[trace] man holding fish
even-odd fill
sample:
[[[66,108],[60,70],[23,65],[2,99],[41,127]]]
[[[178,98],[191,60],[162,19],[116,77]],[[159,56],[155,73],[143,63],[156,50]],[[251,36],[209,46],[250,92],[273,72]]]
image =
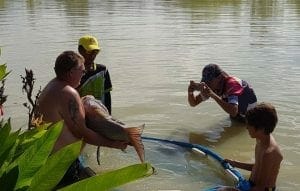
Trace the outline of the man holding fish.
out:
[[[65,51],[58,56],[56,60],[54,69],[57,76],[49,82],[43,90],[38,101],[39,111],[43,116],[43,120],[46,122],[57,122],[63,120],[64,122],[64,126],[60,135],[53,149],[53,153],[65,146],[82,139],[86,143],[98,146],[104,146],[119,149],[125,149],[129,143],[126,141],[112,140],[86,127],[85,112],[80,96],[75,88],[80,84],[81,78],[85,72],[84,59],[81,55],[72,51]]]
[[[57,122],[63,120],[64,122],[64,126],[60,135],[53,148],[53,153],[65,146],[73,143],[79,140],[83,140],[84,143],[88,143],[97,146],[103,146],[125,150],[128,144],[134,146],[142,162],[144,159],[144,148],[141,139],[141,135],[143,127],[135,127],[126,129],[124,124],[112,119],[106,107],[92,96],[87,96],[82,99],[76,89],[80,83],[81,78],[85,72],[84,59],[82,56],[75,52],[71,51],[65,51],[58,56],[56,60],[54,69],[57,76],[48,83],[41,93],[38,100],[39,111],[43,116],[43,120],[46,122]],[[62,181],[66,180],[65,185],[77,181],[79,166],[78,158],[71,166]],[[82,100],[86,100],[83,105]],[[87,122],[88,116],[90,120]]]
[[[121,149],[126,149],[127,143],[120,141],[113,141],[98,134],[86,127],[85,120],[85,112],[79,95],[75,88],[79,85],[81,78],[85,71],[84,62],[84,58],[78,54],[72,51],[65,51],[57,57],[54,69],[57,76],[49,82],[43,90],[39,98],[39,110],[43,116],[43,120],[50,122],[55,122],[63,120],[65,126],[54,148],[53,153],[65,146],[81,139],[85,142],[94,145],[104,146]]]

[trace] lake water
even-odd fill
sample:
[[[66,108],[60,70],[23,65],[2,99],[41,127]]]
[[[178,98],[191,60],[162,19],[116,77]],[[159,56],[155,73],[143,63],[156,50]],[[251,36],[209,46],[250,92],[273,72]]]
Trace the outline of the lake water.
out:
[[[221,156],[249,162],[253,160],[254,140],[250,138],[243,124],[232,124],[227,115],[211,100],[194,108],[189,107],[187,100],[187,87],[190,80],[200,80],[202,67],[209,63],[217,63],[230,74],[246,80],[253,86],[260,101],[272,102],[278,110],[279,122],[274,135],[281,147],[284,157],[277,183],[278,190],[298,190],[300,179],[300,95],[300,0],[146,0],[121,1],[113,0],[67,0],[63,1],[53,0],[0,0],[0,44],[2,51],[0,63],[7,63],[8,69],[12,71],[7,80],[5,92],[9,97],[4,106],[6,118],[11,116],[13,125],[16,129],[21,127],[26,128],[27,120],[27,109],[22,105],[26,100],[26,95],[22,91],[21,75],[25,75],[24,68],[33,69],[36,78],[35,91],[44,86],[54,75],[53,66],[56,58],[63,50],[77,50],[77,40],[82,35],[91,34],[99,38],[102,49],[96,60],[109,68],[113,85],[113,115],[125,123],[132,125],[146,123],[143,135],[202,144],[218,152]],[[146,159],[156,167],[158,174],[123,186],[120,190],[199,190],[219,184],[229,184],[230,181],[214,163],[181,148],[168,145],[145,142]],[[127,154],[111,149],[102,149],[101,154],[101,167],[95,164],[95,147],[87,147],[86,152],[91,166],[97,171],[101,172],[118,168],[139,162],[133,150],[129,148]],[[241,171],[248,178],[249,172]]]

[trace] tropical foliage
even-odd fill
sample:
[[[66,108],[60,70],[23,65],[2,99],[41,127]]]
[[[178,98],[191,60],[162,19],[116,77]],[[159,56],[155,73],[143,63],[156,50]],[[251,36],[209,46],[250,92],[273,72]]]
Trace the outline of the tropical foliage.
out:
[[[12,133],[10,118],[6,123],[1,118],[0,125],[0,186],[1,190],[10,191],[14,190],[21,191],[40,191],[54,190],[72,163],[80,154],[82,142],[78,141],[63,148],[51,155],[54,145],[63,128],[63,121],[56,123],[39,125],[26,131],[18,130]],[[107,190],[146,176],[153,174],[153,169],[149,163],[133,165],[120,169],[85,179],[78,182],[59,189],[62,190],[83,191],[96,190]],[[0,112],[7,96],[3,95],[4,91],[4,85],[5,79],[9,73],[6,70],[6,64],[0,64],[0,81],[2,85],[0,88]],[[1,48],[0,53],[1,56]]]
[[[80,154],[81,141],[72,144],[63,148],[54,154],[50,155],[54,145],[63,127],[63,123],[59,122],[54,124],[49,124],[30,130],[21,133],[21,129],[15,132],[11,132],[11,125],[9,120],[5,125],[2,121],[0,128],[0,138],[1,142],[0,147],[0,188],[4,190],[18,190],[22,191],[29,190],[41,190],[45,191],[49,190],[53,190],[62,178],[70,165]],[[151,165],[147,163],[143,164],[137,164],[103,174],[88,178],[68,186],[60,189],[61,191],[68,190],[77,191],[88,190],[108,190],[137,179],[151,175],[153,172]]]
[[[7,72],[7,68],[6,64],[0,64],[0,83],[1,81],[0,90],[0,116],[4,115],[3,114],[3,112],[2,107],[4,102],[6,101],[7,97],[8,96],[4,95],[4,90],[5,80],[7,76],[10,72]],[[0,57],[1,55],[1,47],[0,49]]]

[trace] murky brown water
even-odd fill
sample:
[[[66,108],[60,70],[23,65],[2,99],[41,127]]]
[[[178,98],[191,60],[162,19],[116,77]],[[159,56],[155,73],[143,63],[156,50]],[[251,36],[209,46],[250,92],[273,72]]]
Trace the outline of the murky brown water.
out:
[[[27,0],[0,0],[0,45],[2,49],[1,63],[6,62],[12,72],[6,83],[6,92],[9,98],[5,105],[5,117],[11,116],[15,128],[26,127],[27,111],[21,104],[27,100],[22,92],[20,75],[24,75],[24,68],[30,68],[35,72],[36,88],[42,87],[54,76],[53,67],[56,56],[66,49],[77,50],[77,39],[82,35],[89,33],[98,37],[103,48],[97,59],[99,63],[107,65],[110,71],[113,84],[113,116],[129,124],[146,123],[145,135],[149,136],[193,142],[209,146],[225,157],[234,157],[239,160],[249,161],[253,159],[254,140],[251,140],[243,126],[239,124],[232,124],[225,113],[212,100],[195,108],[188,107],[186,92],[189,79],[199,80],[202,67],[209,62],[219,63],[229,74],[235,75],[250,82],[255,89],[259,100],[273,103],[277,108],[280,121],[274,134],[282,149],[284,159],[278,180],[279,190],[297,190],[300,180],[300,136],[300,107],[300,0],[280,0],[276,1],[266,0],[169,0],[127,1],[67,0],[63,1]],[[124,186],[120,190],[199,190],[218,184],[225,184],[229,182],[215,165],[189,152],[176,147],[145,142],[146,159],[159,169],[157,175]],[[102,166],[98,168],[94,161],[94,148],[89,148],[88,152],[92,166],[99,171],[113,169],[139,162],[131,149],[126,154],[110,149],[102,150]],[[247,177],[248,172],[240,171]]]

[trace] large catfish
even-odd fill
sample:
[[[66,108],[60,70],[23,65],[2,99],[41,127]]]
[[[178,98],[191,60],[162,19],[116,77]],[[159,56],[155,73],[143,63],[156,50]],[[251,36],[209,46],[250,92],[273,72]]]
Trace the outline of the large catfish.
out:
[[[88,95],[81,98],[84,106],[86,117],[86,123],[87,127],[104,136],[112,140],[126,141],[134,147],[141,161],[144,162],[144,148],[141,137],[142,132],[144,128],[144,124],[138,127],[128,127],[123,123],[112,118],[107,109],[101,102],[90,95]]]

